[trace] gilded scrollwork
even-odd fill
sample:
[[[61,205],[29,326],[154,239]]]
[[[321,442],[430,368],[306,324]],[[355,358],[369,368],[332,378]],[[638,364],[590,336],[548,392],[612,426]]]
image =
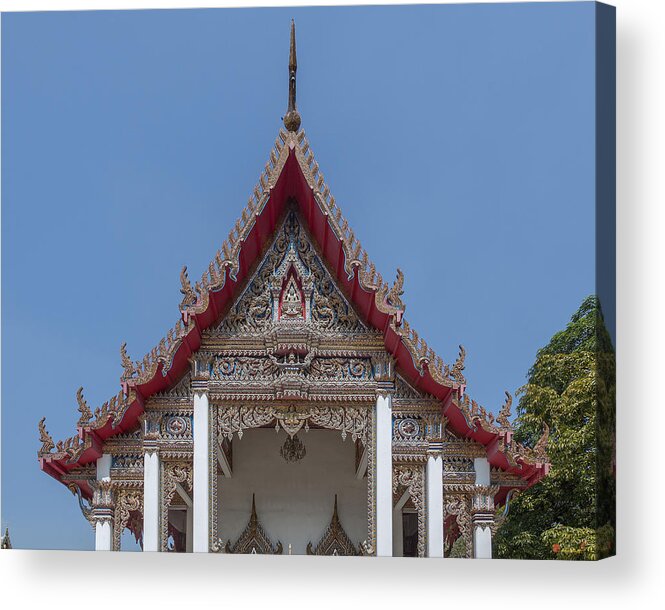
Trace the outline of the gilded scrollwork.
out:
[[[372,367],[369,359],[364,358],[326,358],[320,357],[313,359],[310,368],[312,378],[316,380],[333,380],[337,381],[356,380],[367,380],[372,378]]]
[[[228,380],[241,381],[251,379],[273,379],[278,373],[278,367],[270,357],[248,357],[234,356],[228,357],[224,356],[214,358],[211,364],[211,380]]]
[[[122,488],[117,490],[113,523],[113,550],[118,551],[120,550],[121,539],[122,533],[129,522],[132,513],[139,512],[143,512],[143,494],[142,489],[132,488]]]
[[[122,447],[111,447],[108,452],[111,456],[111,478],[116,481],[126,481],[130,480],[139,481],[143,481],[144,457],[144,452],[141,446],[137,450],[133,448],[128,450]]]
[[[321,261],[309,237],[301,224],[296,212],[292,210],[279,230],[272,246],[240,300],[236,303],[220,326],[219,330],[237,333],[269,330],[278,318],[277,308],[280,302],[281,289],[291,266],[295,267],[302,281],[312,283],[311,300],[309,304],[310,319],[313,324],[323,329],[333,329],[354,332],[365,328],[351,307],[338,290],[333,280]],[[296,296],[295,289],[299,287],[294,284],[292,299]],[[284,316],[288,318],[304,318],[299,313],[299,316]],[[285,259],[289,259],[290,264],[284,265]],[[289,283],[284,286],[288,289]]]
[[[386,297],[387,302],[393,307],[401,311],[405,311],[405,306],[401,298],[404,293],[403,287],[404,283],[404,274],[398,267],[396,280]]]
[[[248,429],[261,427],[269,424],[275,419],[274,408],[270,406],[247,406],[221,405],[217,412],[217,423],[218,435],[231,440],[236,433],[242,439],[243,430]]]
[[[499,425],[501,429],[513,429],[510,421],[511,409],[513,398],[511,394],[507,391],[505,391],[506,399],[497,416],[496,421]]]
[[[460,535],[464,540],[467,558],[473,557],[473,531],[471,519],[471,502],[470,495],[465,493],[444,493],[444,523],[447,517],[451,516],[455,518]]]
[[[77,391],[76,395],[78,406],[78,410],[81,414],[77,423],[79,427],[87,425],[89,423],[93,416],[92,412],[88,404],[83,395],[83,387],[79,387]]]
[[[191,494],[193,487],[193,471],[190,462],[181,462],[161,461],[161,510],[160,521],[161,541],[161,551],[168,551],[168,512],[177,489],[178,484],[182,485],[186,492]]]
[[[424,465],[420,464],[410,464],[397,464],[393,465],[393,476],[392,481],[394,498],[400,489],[404,489],[408,492],[412,502],[417,512],[418,528],[418,540],[417,545],[419,557],[426,557],[427,537],[426,517],[425,494],[424,480],[425,478]]]
[[[188,276],[187,266],[183,266],[180,275],[181,286],[180,291],[183,296],[180,306],[181,310],[195,303],[197,298],[196,293],[192,286]]]
[[[41,456],[49,453],[56,447],[53,441],[52,437],[48,432],[46,428],[45,423],[46,417],[44,417],[38,422],[39,435],[39,439],[42,445],[38,453],[40,457]]]
[[[263,427],[275,422],[277,428],[281,427],[292,437],[302,428],[308,431],[310,423],[322,427],[340,431],[344,440],[349,434],[354,442],[359,439],[366,444],[368,428],[371,420],[370,410],[362,407],[330,406],[309,405],[303,406],[291,405],[285,408],[263,405],[223,405],[218,409],[217,428],[219,436],[230,440],[236,433],[241,439],[244,429]]]

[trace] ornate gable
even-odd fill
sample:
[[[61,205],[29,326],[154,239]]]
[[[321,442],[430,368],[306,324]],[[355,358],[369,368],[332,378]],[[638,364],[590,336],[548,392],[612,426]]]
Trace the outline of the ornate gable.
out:
[[[406,417],[409,410],[426,408],[433,401],[442,411],[450,431],[483,447],[492,466],[514,474],[532,486],[547,473],[546,452],[547,431],[532,450],[514,441],[507,406],[497,420],[465,396],[464,348],[452,366],[447,365],[405,319],[404,277],[400,269],[392,286],[382,277],[350,227],[324,179],[304,131],[295,103],[295,46],[293,42],[289,82],[289,110],[258,183],[240,216],[200,279],[191,283],[185,266],[180,273],[182,298],[177,322],[144,358],[133,361],[124,342],[119,349],[122,371],[119,393],[94,411],[78,392],[79,416],[74,436],[55,443],[46,428],[44,418],[37,424],[41,446],[37,453],[41,469],[61,482],[68,472],[99,459],[106,440],[136,428],[150,400],[179,403],[190,399],[183,380],[194,361],[196,374],[208,376],[223,400],[295,399],[364,401],[373,399],[386,369],[399,372],[404,382],[398,389],[395,403]]]
[[[307,324],[319,331],[333,331],[337,333],[358,333],[369,332],[340,291],[316,250],[293,205],[288,210],[282,224],[277,231],[273,242],[244,291],[214,332],[234,334],[262,333],[286,324]]]

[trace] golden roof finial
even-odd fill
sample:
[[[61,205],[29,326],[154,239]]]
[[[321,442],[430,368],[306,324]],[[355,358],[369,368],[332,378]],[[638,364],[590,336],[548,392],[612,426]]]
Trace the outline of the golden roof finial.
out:
[[[301,124],[301,118],[296,108],[296,82],[297,62],[296,53],[295,30],[295,24],[293,18],[291,24],[290,43],[289,66],[289,88],[288,109],[283,121],[287,130],[293,132],[297,132]]]

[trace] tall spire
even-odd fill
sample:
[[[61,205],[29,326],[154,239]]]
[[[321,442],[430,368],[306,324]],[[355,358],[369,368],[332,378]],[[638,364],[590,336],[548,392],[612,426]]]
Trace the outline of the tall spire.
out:
[[[288,131],[297,132],[301,123],[301,118],[296,108],[296,82],[297,62],[296,53],[295,30],[295,24],[293,18],[291,23],[290,42],[289,67],[289,89],[288,110],[283,120],[285,126]]]

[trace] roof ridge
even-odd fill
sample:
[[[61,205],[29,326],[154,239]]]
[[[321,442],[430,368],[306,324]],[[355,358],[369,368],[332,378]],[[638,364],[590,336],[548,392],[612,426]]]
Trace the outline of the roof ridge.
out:
[[[138,397],[135,388],[153,380],[160,366],[164,377],[168,377],[175,354],[197,324],[196,316],[206,311],[210,301],[210,293],[220,291],[226,286],[227,276],[236,283],[242,247],[264,209],[292,151],[316,203],[333,233],[340,243],[344,258],[343,268],[350,282],[356,276],[360,288],[374,295],[374,305],[378,311],[388,316],[388,325],[411,355],[414,367],[423,376],[427,371],[436,384],[463,392],[467,381],[463,374],[466,351],[460,344],[458,357],[452,367],[446,364],[404,318],[405,306],[402,300],[404,275],[399,268],[393,286],[385,282],[344,216],[328,186],[304,131],[290,132],[280,129],[259,180],[231,231],[200,278],[192,285],[185,265],[180,274],[182,300],[179,306],[181,317],[153,349],[140,360],[132,363],[124,342],[120,349],[123,372],[121,379],[122,391],[94,411],[93,415],[82,396],[82,390],[78,393],[80,418],[76,435],[55,445],[41,419],[39,427],[42,446],[37,455],[50,461],[64,459],[70,464],[78,459],[93,443],[96,436],[85,433],[103,428],[110,420],[112,428],[117,428],[129,408]],[[524,447],[512,439],[512,427],[506,426],[507,417],[499,418],[500,426],[495,426],[494,417],[465,396],[452,398],[452,402],[460,411],[470,428],[478,427],[497,436],[501,451],[513,466],[519,457],[530,462],[546,460],[544,448],[546,440],[539,442],[538,450]]]

